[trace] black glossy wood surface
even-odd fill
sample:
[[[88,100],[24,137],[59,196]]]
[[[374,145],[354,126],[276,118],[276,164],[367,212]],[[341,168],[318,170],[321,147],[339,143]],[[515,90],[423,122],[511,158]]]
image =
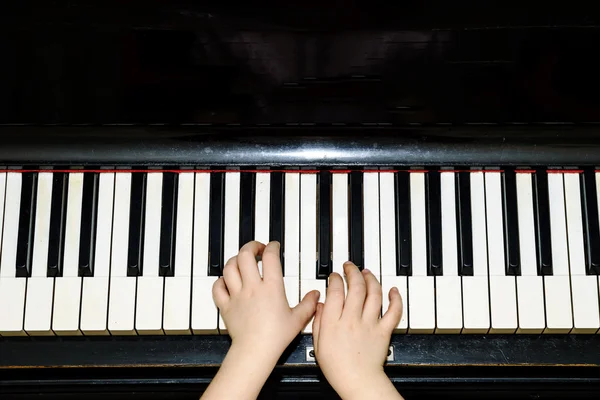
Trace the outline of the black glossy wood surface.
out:
[[[6,338],[0,341],[0,392],[9,398],[67,398],[81,396],[88,398],[104,398],[109,395],[119,398],[179,399],[197,398],[210,382],[229,346],[229,338],[221,336],[187,336],[187,337]],[[600,337],[589,335],[538,336],[504,335],[394,335],[392,339],[395,360],[387,364],[386,373],[406,399],[417,399],[441,396],[450,399],[504,398],[523,399],[597,398],[600,388]],[[306,362],[306,347],[311,345],[310,336],[302,336],[290,346],[263,389],[261,399],[337,398],[314,362]]]
[[[126,367],[130,366],[147,367],[207,367],[220,365],[228,349],[230,341],[229,336],[200,336],[116,337],[53,337],[3,338],[0,342],[0,368],[75,367]],[[394,335],[390,344],[394,349],[394,360],[387,363],[391,366],[453,367],[492,366],[541,366],[600,367],[600,335]],[[312,346],[311,336],[301,335],[289,348],[281,360],[281,365],[285,367],[315,365],[307,360],[306,348]]]
[[[332,126],[288,127],[165,126],[0,126],[0,136],[3,140],[0,150],[0,165],[32,167],[43,166],[132,166],[137,167],[160,166],[177,169],[183,166],[195,166],[200,168],[223,167],[390,167],[425,166],[594,166],[600,165],[600,125],[593,124],[558,126],[551,124],[533,124],[527,127],[502,125],[491,126],[475,124],[467,126],[389,127],[374,127],[367,125],[340,127]]]

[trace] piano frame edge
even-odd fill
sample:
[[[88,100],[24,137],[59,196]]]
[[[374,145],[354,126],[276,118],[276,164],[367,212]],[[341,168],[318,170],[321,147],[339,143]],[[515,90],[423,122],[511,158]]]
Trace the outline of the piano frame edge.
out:
[[[0,393],[7,398],[32,398],[44,394],[44,398],[62,398],[66,395],[84,396],[88,399],[105,398],[107,394],[154,399],[197,398],[211,382],[230,344],[229,336],[208,336],[110,337],[82,337],[0,338]],[[435,398],[441,395],[446,399],[466,399],[535,398],[539,399],[596,398],[600,390],[600,335],[394,335],[391,341],[396,359],[386,365],[386,373],[405,398]],[[323,398],[337,398],[315,363],[305,361],[307,347],[312,347],[312,337],[302,334],[290,345],[264,387],[260,398],[270,399]]]

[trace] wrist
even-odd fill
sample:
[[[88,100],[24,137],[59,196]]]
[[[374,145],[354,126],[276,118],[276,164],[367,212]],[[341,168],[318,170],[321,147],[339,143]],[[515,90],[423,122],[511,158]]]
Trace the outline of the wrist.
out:
[[[232,344],[220,367],[218,372],[203,397],[208,400],[219,399],[234,399],[238,400],[255,399],[274,368],[276,361],[272,361],[265,357],[259,357],[252,350],[246,346],[241,346]]]
[[[354,379],[350,380],[354,384],[348,384],[348,380],[341,385],[343,387],[334,387],[334,388],[340,397],[345,400],[359,400],[375,398],[382,399],[392,399],[399,395],[397,391],[388,377],[383,370],[382,370],[366,375],[362,375],[360,379]]]
[[[284,350],[277,349],[276,346],[267,346],[254,343],[249,343],[237,342],[234,340],[231,345],[227,354],[228,357],[241,361],[248,362],[255,366],[264,367],[272,371]]]

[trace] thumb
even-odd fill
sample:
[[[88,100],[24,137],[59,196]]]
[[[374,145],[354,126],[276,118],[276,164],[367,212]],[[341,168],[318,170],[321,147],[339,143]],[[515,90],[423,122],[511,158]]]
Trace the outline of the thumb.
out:
[[[320,297],[320,291],[315,290],[306,294],[302,300],[297,306],[292,309],[293,314],[295,318],[301,325],[300,329],[303,329],[308,323],[315,313],[317,304]]]

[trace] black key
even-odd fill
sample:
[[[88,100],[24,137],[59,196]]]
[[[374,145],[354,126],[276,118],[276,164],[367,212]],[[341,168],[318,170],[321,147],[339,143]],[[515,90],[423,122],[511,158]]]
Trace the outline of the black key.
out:
[[[278,241],[280,244],[280,256],[282,267],[285,271],[283,252],[284,252],[284,176],[283,172],[273,172],[270,176],[270,230],[269,235],[270,241]]]
[[[431,170],[425,175],[426,195],[426,208],[427,246],[428,252],[427,256],[428,264],[428,275],[433,276],[439,276],[443,274],[442,253],[442,230],[441,226],[442,222],[441,199],[441,185],[440,172],[436,170]]]
[[[596,190],[595,169],[585,169],[581,176],[581,196],[584,237],[584,244],[586,264],[586,273],[594,275],[600,275],[600,233],[598,209],[598,199]]]
[[[317,266],[317,279],[326,279],[332,271],[331,268],[331,173],[328,171],[321,171],[318,177],[318,184],[319,188],[318,195],[319,200],[318,221],[318,228],[319,258]]]
[[[520,244],[519,239],[518,216],[516,181],[516,172],[512,169],[507,169],[503,174],[502,186],[503,196],[504,232],[505,257],[506,267],[506,275],[513,276],[517,276],[521,275],[520,264]]]
[[[174,173],[163,173],[161,217],[160,251],[159,254],[159,276],[170,277],[174,276],[174,267],[176,232],[177,198],[178,188],[178,174]]]
[[[470,172],[458,172],[457,177],[458,183],[456,193],[456,198],[459,215],[457,227],[459,240],[458,264],[459,270],[459,275],[464,276],[473,276],[473,249],[472,226],[472,219],[470,193]]]
[[[395,176],[395,196],[396,202],[395,206],[396,218],[396,250],[398,263],[397,264],[397,275],[402,276],[408,276],[412,275],[412,262],[411,239],[411,217],[410,194],[410,175],[406,172],[398,172],[394,174]]]
[[[349,214],[349,230],[350,260],[362,270],[364,268],[363,249],[364,245],[363,230],[363,172],[354,171],[350,173],[349,192]]]
[[[143,258],[143,252],[145,217],[146,189],[147,173],[132,173],[131,195],[130,206],[129,227],[128,250],[128,261],[127,276],[142,276]]]
[[[208,276],[221,276],[224,263],[223,234],[224,236],[224,179],[225,177],[223,172],[211,173],[210,188],[209,232],[209,265]]]
[[[250,241],[254,240],[255,224],[254,214],[255,206],[256,178],[256,174],[252,172],[241,172],[240,195],[240,235],[239,242],[241,247]]]
[[[16,277],[31,277],[31,272],[32,256],[35,225],[37,182],[38,173],[22,173],[22,183],[20,209],[17,246],[16,259]]]
[[[538,268],[538,275],[552,275],[552,256],[551,243],[550,220],[549,198],[548,185],[548,178],[546,170],[539,169],[532,175],[534,218],[534,224],[536,231],[536,241]]]
[[[66,215],[67,202],[68,174],[64,173],[53,173],[53,181],[49,233],[47,277],[61,277],[63,269],[63,262]]]
[[[95,246],[96,226],[98,193],[99,177],[98,173],[85,173],[84,176],[81,223],[79,257],[79,271],[78,276],[83,277],[89,277],[93,276],[93,266],[95,251]]]

